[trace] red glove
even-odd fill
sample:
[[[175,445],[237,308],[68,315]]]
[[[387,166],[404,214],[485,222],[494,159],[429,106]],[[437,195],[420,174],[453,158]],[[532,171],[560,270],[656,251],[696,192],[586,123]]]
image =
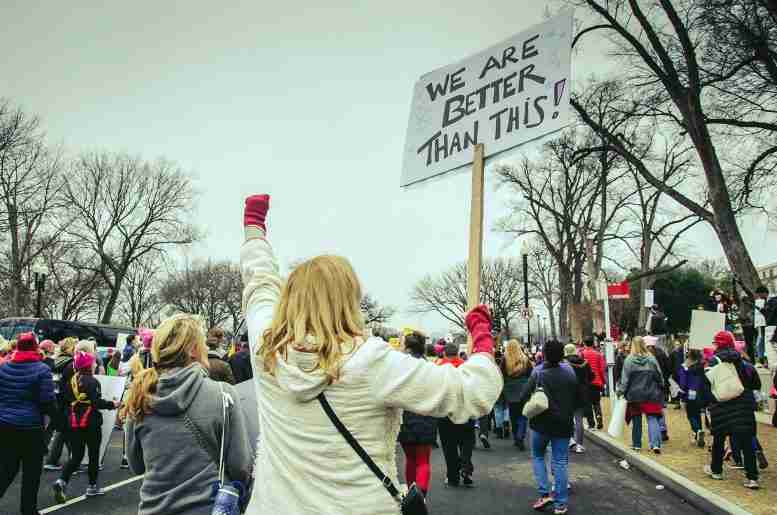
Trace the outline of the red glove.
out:
[[[473,341],[473,353],[485,352],[494,354],[494,342],[491,333],[492,322],[491,315],[487,306],[481,304],[469,312],[466,316],[465,323]]]
[[[266,194],[254,195],[249,197],[245,200],[244,217],[244,227],[252,226],[259,227],[266,235],[266,219],[269,208],[270,196]]]

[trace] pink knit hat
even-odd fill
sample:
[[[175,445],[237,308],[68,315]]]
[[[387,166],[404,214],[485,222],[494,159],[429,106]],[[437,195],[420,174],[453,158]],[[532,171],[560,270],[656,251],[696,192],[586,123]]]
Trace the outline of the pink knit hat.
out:
[[[656,346],[658,342],[658,338],[654,336],[645,336],[644,335],[643,340],[646,346]]]
[[[746,345],[745,341],[737,340],[734,345],[736,351],[740,353],[742,353],[745,349]]]
[[[714,355],[716,350],[712,347],[707,347],[703,349],[703,354],[705,361],[709,361]]]
[[[96,361],[95,355],[85,352],[76,352],[74,359],[74,368],[77,370],[89,369],[93,366]]]
[[[154,332],[153,330],[144,328],[139,328],[138,332],[143,344],[143,348],[146,350],[150,350],[153,342]]]

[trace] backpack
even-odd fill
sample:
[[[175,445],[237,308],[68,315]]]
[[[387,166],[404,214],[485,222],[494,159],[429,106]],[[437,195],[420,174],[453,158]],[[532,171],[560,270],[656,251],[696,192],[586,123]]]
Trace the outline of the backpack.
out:
[[[71,379],[70,385],[73,393],[74,399],[69,408],[69,426],[72,431],[84,430],[88,428],[90,417],[93,411],[93,405],[84,392],[80,392],[79,387],[79,379],[80,375],[76,372]]]
[[[723,362],[717,357],[714,358],[719,362],[715,365],[705,370],[705,374],[711,385],[711,393],[718,402],[725,402],[735,399],[744,393],[745,390],[734,363]]]

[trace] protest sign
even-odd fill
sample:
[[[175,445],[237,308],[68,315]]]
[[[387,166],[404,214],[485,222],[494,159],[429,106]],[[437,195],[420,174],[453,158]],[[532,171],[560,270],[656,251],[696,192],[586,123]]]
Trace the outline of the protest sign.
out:
[[[712,347],[715,334],[725,329],[725,314],[716,312],[701,310],[693,310],[692,313],[691,327],[688,345],[690,349],[696,349],[700,350],[706,347]]]
[[[572,13],[565,13],[518,34],[473,56],[423,75],[415,85],[405,144],[401,185],[406,186],[472,163],[476,144],[484,144],[486,158],[561,129],[570,123],[568,108],[570,84],[572,21]]]
[[[122,353],[125,347],[126,347],[127,339],[129,335],[124,333],[118,333],[116,339],[116,351],[120,353]]]
[[[99,381],[101,388],[101,394],[103,399],[108,401],[117,400],[121,401],[125,390],[125,386],[126,378],[122,376],[113,376],[95,375],[94,377]],[[104,457],[116,422],[117,414],[117,410],[102,410],[103,419],[102,430],[102,438],[100,452],[101,462]],[[89,460],[87,452],[84,457],[82,463],[87,464]]]
[[[647,307],[652,307],[655,303],[655,290],[650,289],[646,289],[645,292],[645,304],[643,304]]]

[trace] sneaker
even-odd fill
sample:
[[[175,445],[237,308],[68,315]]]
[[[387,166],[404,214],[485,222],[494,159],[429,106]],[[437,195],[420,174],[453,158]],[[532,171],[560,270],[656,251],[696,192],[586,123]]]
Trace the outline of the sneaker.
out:
[[[723,475],[721,474],[714,473],[709,465],[706,465],[703,470],[704,470],[704,473],[712,479],[717,480],[723,480]]]
[[[491,447],[490,443],[488,439],[487,435],[483,434],[480,435],[480,440],[482,444],[484,449],[490,449]]]
[[[129,469],[129,466],[127,458],[123,458],[121,462],[120,467],[122,469]]]
[[[462,483],[464,487],[470,488],[474,487],[474,483],[472,479],[470,474],[466,473],[462,473],[461,475],[462,479]]]
[[[756,490],[760,488],[758,481],[754,480],[748,480],[744,482],[744,487],[752,490]]]
[[[729,466],[730,468],[736,470],[744,470],[744,468],[745,468],[743,464],[735,462],[734,462],[730,465]]]
[[[66,491],[67,485],[62,479],[58,479],[52,486],[53,494],[57,504],[63,504],[67,502],[67,498]]]
[[[702,450],[705,446],[705,434],[703,430],[699,430],[696,435],[696,444],[698,448],[702,448]]]
[[[651,449],[654,454],[659,455],[661,454],[661,449],[658,447],[656,447],[651,448]]]
[[[559,506],[561,507],[556,507],[554,510],[554,514],[557,515],[564,515],[568,513],[568,507],[566,506]]]
[[[454,482],[448,481],[450,480],[446,478],[444,482],[445,487],[450,488],[456,488],[460,487],[460,483],[458,482]]]
[[[63,465],[53,464],[45,464],[43,468],[46,471],[61,471],[63,467],[61,466]]]
[[[86,494],[85,492],[86,497],[93,497],[105,495],[105,493],[99,486],[95,484],[92,484],[87,487]]]
[[[577,444],[575,440],[574,439],[570,439],[569,448],[571,450],[575,448]]]
[[[756,455],[759,467],[762,470],[768,468],[769,464],[767,459],[763,451],[757,451]]]
[[[550,496],[543,496],[538,499],[533,505],[533,509],[539,511],[544,510],[544,508],[553,503],[553,498]]]
[[[638,453],[641,452],[641,447],[637,447],[633,446],[632,445],[631,450]]]
[[[576,445],[574,451],[578,454],[582,454],[585,452],[585,448],[581,445],[577,444],[579,445]]]

